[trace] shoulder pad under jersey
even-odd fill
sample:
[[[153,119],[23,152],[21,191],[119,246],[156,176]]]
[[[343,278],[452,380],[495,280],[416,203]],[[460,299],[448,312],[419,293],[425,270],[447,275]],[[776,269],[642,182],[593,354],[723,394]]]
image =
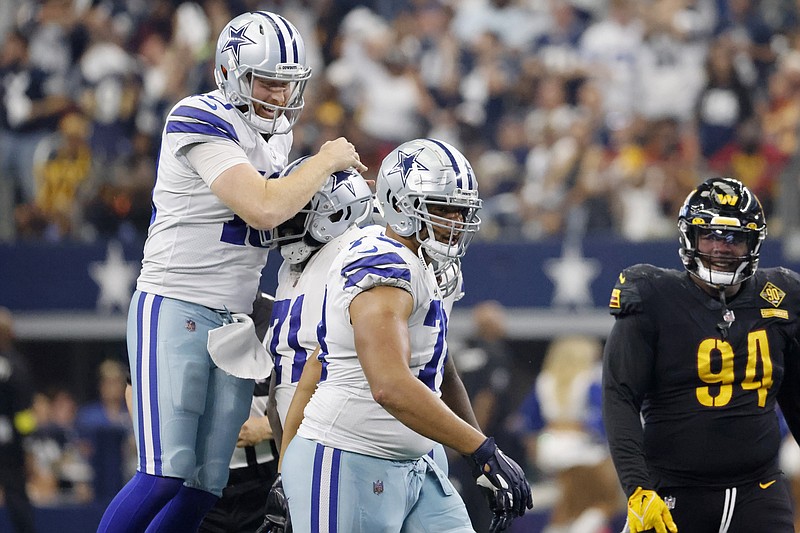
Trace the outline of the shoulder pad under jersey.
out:
[[[653,283],[657,282],[658,278],[665,275],[665,270],[648,264],[638,264],[625,269],[620,273],[612,290],[609,302],[609,310],[612,315],[621,316],[643,312],[643,302],[646,293],[650,291]]]

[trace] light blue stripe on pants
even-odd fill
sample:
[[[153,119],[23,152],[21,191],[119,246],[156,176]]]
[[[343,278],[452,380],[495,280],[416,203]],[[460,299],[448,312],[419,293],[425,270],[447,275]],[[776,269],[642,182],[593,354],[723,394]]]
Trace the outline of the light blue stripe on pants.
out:
[[[284,456],[282,471],[284,489],[289,503],[294,532],[300,533],[460,533],[473,532],[467,511],[461,498],[436,462],[427,455],[417,460],[397,461],[377,458],[327,447],[302,437],[294,437]]]

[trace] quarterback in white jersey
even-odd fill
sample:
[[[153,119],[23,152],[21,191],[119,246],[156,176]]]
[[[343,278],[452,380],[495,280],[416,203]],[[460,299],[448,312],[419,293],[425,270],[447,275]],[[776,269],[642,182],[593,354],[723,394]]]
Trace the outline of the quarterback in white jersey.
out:
[[[447,318],[435,271],[444,272],[448,263],[461,259],[480,224],[477,182],[468,161],[454,147],[435,139],[419,139],[402,144],[385,158],[378,173],[376,197],[387,225],[381,235],[363,234],[339,253],[328,273],[322,319],[319,326],[321,380],[304,412],[304,417],[282,460],[283,482],[296,531],[473,531],[462,500],[438,465],[426,454],[437,442],[471,457],[477,482],[488,489],[494,515],[493,530],[500,531],[532,505],[530,487],[521,468],[498,449],[495,442],[456,414],[440,399],[440,391],[446,354]]]
[[[188,97],[179,102],[168,115],[159,158],[159,169],[153,192],[153,214],[145,246],[142,270],[136,288],[145,292],[197,303],[213,309],[227,309],[233,312],[250,313],[253,293],[245,291],[243,287],[257,288],[262,269],[266,263],[268,248],[262,244],[260,231],[250,227],[210,189],[220,174],[200,175],[187,158],[187,149],[199,143],[220,144],[233,143],[240,148],[239,162],[249,162],[262,176],[273,177],[287,165],[293,134],[276,135],[266,139],[245,122],[240,113],[217,91]],[[198,270],[203,272],[203,284],[197,284]]]
[[[214,71],[219,90],[183,99],[171,110],[166,120],[152,199],[153,214],[144,250],[143,267],[131,302],[127,326],[128,353],[132,379],[134,424],[139,460],[137,473],[109,504],[97,531],[118,533],[147,531],[195,532],[204,514],[217,501],[228,478],[228,467],[240,428],[247,417],[258,372],[240,373],[242,354],[221,348],[224,357],[211,358],[209,332],[234,322],[234,314],[249,314],[270,244],[269,230],[295,215],[323,185],[330,174],[349,168],[365,170],[353,145],[343,138],[327,142],[300,170],[278,178],[277,174],[286,165],[292,141],[291,129],[304,105],[303,92],[312,70],[305,64],[304,42],[294,26],[280,15],[262,11],[242,14],[225,25],[217,42]],[[256,334],[234,324],[244,334],[243,347]],[[217,365],[227,361],[225,370]]]

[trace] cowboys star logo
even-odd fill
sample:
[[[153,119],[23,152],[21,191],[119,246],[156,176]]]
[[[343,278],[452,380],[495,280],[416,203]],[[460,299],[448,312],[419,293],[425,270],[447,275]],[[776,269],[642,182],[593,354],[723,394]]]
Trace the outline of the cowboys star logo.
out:
[[[331,190],[332,192],[337,190],[339,187],[344,186],[349,190],[351,194],[355,196],[355,191],[354,184],[348,179],[356,173],[350,169],[345,169],[347,170],[340,171],[333,174],[333,182]]]
[[[406,153],[401,150],[398,150],[398,162],[389,170],[387,174],[392,174],[397,172],[401,173],[403,185],[405,186],[411,172],[416,169],[425,171],[430,170],[417,160],[424,148],[420,148],[412,153]]]
[[[240,28],[236,28],[230,27],[227,41],[221,51],[223,53],[230,50],[233,54],[237,63],[240,61],[240,47],[251,44],[255,44],[257,43],[244,34],[251,23],[249,22]]]

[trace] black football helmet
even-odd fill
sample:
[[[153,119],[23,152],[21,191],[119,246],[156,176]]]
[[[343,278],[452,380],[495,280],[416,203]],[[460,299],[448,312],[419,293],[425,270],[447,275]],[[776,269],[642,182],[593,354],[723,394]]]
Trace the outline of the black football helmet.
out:
[[[720,287],[738,284],[752,276],[757,270],[761,245],[767,234],[765,217],[761,204],[755,195],[738,180],[727,177],[714,177],[706,180],[688,195],[680,211],[678,222],[680,234],[680,256],[687,271],[708,284]],[[699,253],[697,248],[698,236],[701,231],[711,231],[720,235],[743,236],[747,244],[747,253],[739,258],[740,263],[733,272],[715,270],[701,261],[706,254]]]

